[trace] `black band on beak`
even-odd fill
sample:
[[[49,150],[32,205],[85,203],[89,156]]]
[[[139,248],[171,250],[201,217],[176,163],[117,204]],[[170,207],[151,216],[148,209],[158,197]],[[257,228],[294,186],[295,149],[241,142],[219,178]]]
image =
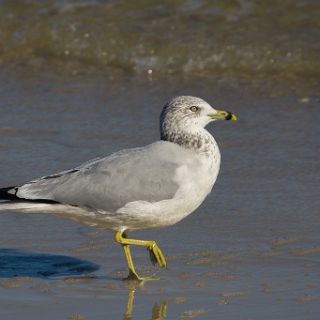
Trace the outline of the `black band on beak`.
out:
[[[225,118],[227,120],[231,120],[232,116],[232,113],[231,112],[227,112],[227,114]]]

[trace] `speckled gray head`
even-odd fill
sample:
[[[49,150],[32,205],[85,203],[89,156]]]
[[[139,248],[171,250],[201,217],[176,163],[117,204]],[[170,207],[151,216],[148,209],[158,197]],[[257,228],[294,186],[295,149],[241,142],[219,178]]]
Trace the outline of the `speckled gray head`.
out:
[[[236,116],[227,111],[219,110],[214,109],[214,108],[201,98],[190,96],[178,96],[173,99],[164,106],[160,118],[160,125],[161,139],[177,143],[189,148],[191,144],[195,146],[194,149],[198,145],[204,145],[198,141],[196,144],[195,140],[199,141],[199,138],[203,132],[203,128],[210,122],[218,120],[236,120]]]

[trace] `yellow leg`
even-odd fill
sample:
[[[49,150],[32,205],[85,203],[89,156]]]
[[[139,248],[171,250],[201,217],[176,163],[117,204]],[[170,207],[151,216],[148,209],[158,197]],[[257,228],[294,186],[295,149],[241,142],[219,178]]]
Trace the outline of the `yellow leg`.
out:
[[[166,267],[167,265],[165,258],[163,254],[158,246],[155,241],[146,241],[142,240],[128,239],[124,237],[123,232],[118,231],[115,235],[115,241],[121,244],[123,247],[128,265],[129,270],[129,274],[128,279],[141,280],[156,280],[153,278],[140,278],[135,270],[131,255],[130,249],[129,245],[135,245],[142,246],[146,247],[149,251],[152,262],[158,263],[160,267]]]
[[[139,277],[135,269],[132,259],[129,245],[122,245],[122,246],[124,250],[125,255],[127,262],[129,270],[129,274],[127,278],[127,279],[132,280],[139,280]]]

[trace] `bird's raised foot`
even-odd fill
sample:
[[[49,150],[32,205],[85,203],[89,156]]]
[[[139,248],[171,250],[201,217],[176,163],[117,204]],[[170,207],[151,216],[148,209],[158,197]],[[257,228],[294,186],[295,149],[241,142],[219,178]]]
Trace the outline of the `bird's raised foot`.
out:
[[[149,251],[150,259],[153,265],[155,265],[158,263],[160,267],[164,268],[167,267],[167,263],[165,257],[162,252],[161,250],[156,243],[156,242],[153,241],[148,247],[147,245],[147,250]]]

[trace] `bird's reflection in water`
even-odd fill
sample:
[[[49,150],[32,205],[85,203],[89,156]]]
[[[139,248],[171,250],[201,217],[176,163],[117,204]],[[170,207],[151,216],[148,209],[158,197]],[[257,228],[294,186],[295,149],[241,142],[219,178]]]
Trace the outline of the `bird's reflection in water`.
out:
[[[126,311],[123,317],[123,320],[133,320],[132,315],[134,306],[135,292],[143,286],[143,284],[139,284],[135,283],[133,284],[129,284],[128,287],[128,298]],[[154,320],[162,320],[166,318],[167,312],[167,308],[168,306],[167,301],[163,301],[159,306],[156,302],[153,306],[153,307],[151,311],[151,319]]]

